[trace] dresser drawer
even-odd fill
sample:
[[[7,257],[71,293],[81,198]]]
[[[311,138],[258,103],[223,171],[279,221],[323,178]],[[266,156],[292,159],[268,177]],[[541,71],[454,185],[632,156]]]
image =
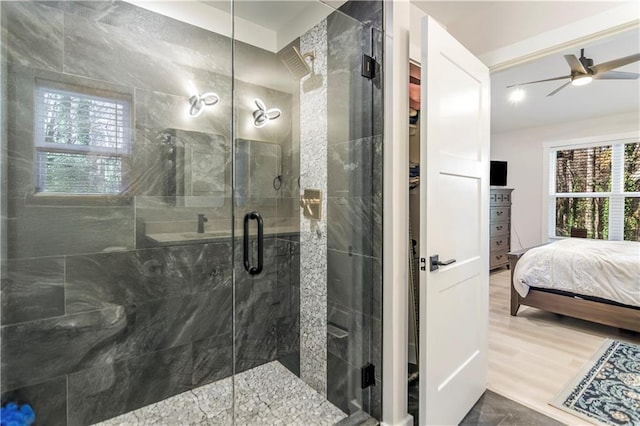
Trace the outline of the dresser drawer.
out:
[[[510,208],[508,207],[491,207],[490,210],[490,220],[491,222],[504,221],[508,221],[510,216]]]
[[[508,234],[509,232],[509,223],[507,222],[498,222],[494,223],[491,223],[490,228],[490,237],[495,237],[501,235]]]
[[[505,252],[493,253],[490,254],[490,269],[500,266],[509,264],[508,263],[508,256],[506,250]]]
[[[511,203],[511,195],[510,191],[498,192],[500,191],[492,191],[490,194],[490,205],[494,206],[499,206],[504,205],[509,206]]]
[[[490,240],[490,252],[503,251],[509,251],[509,235],[505,233],[505,235],[493,237]]]

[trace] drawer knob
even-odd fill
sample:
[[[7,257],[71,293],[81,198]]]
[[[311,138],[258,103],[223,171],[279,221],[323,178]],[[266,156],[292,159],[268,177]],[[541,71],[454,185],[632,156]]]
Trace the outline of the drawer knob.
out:
[[[497,216],[501,216],[503,213],[503,211],[497,211],[496,214]]]
[[[504,226],[501,225],[497,226],[497,230],[501,230],[503,227]]]
[[[498,242],[497,240],[496,245],[498,245],[498,246],[502,244],[504,242],[501,240],[499,241]]]

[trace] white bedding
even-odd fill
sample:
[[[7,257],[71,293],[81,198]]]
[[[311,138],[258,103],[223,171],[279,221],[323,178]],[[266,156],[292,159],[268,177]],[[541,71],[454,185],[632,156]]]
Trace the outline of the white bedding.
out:
[[[618,302],[627,305],[640,307],[640,242],[622,241],[607,241],[578,238],[568,238],[529,250],[518,260],[514,272],[514,287],[522,297],[526,297],[530,286],[568,291],[577,294],[597,297]]]

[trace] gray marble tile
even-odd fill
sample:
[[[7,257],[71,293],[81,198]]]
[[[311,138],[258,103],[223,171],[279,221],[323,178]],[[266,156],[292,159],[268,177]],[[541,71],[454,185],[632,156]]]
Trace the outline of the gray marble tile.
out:
[[[376,74],[372,81],[372,95],[373,105],[372,107],[373,135],[382,138],[384,131],[384,92],[383,88],[384,76],[384,69],[381,67],[384,62],[384,33],[379,29],[373,28],[371,34],[372,48],[371,52],[376,61]]]
[[[128,322],[126,331],[115,347],[116,351],[115,359],[120,359],[145,353],[182,345],[195,341],[231,332],[232,324],[232,290],[228,287],[207,292],[197,293],[179,297],[158,300],[127,307],[127,318]]]
[[[375,373],[376,380],[382,380],[382,348],[383,344],[382,339],[382,321],[374,318],[370,318],[370,336],[369,340],[370,350],[370,363],[376,366]]]
[[[544,415],[495,393],[487,390],[462,421],[459,425],[474,425],[493,426],[497,425],[510,426],[522,425],[524,424],[533,426],[538,425],[545,425],[553,426],[563,424]]]
[[[51,378],[61,376],[88,366],[112,356],[110,349],[124,332],[127,325],[125,310],[120,306],[112,305],[102,310],[35,321],[2,327],[2,390],[10,390],[31,385]]]
[[[203,245],[194,262],[193,279],[193,291],[210,291],[219,288],[230,288],[232,285],[232,278],[233,270],[232,263],[231,241],[226,242],[215,243]]]
[[[129,86],[190,97],[187,81],[192,81],[195,85],[208,83],[215,80],[215,73],[226,73],[228,67],[223,66],[225,60],[218,57],[191,51],[183,46],[174,45],[152,38],[140,37],[109,25],[76,16],[65,15],[64,50],[64,72],[80,75],[95,79],[113,82]],[[97,50],[102,54],[97,56],[93,55]]]
[[[192,267],[194,256],[194,250],[186,247],[152,249],[73,256],[67,258],[66,280],[65,284],[67,313],[87,311],[100,308],[106,304],[114,303],[123,306],[179,295],[192,293]]]
[[[360,373],[359,369],[353,367],[338,357],[329,352],[327,355],[327,399],[333,404],[348,414],[357,410],[352,401],[355,401],[361,408],[362,404],[362,395],[360,387]]]
[[[242,82],[251,82],[257,85],[288,93],[295,93],[299,88],[299,80],[293,78],[281,60],[270,51],[264,50],[235,39],[234,46],[234,74],[236,79]],[[261,72],[256,72],[256,64],[260,64],[260,68]]]
[[[362,53],[371,54],[370,30],[351,18],[338,13],[329,16],[327,21],[328,39],[328,84],[327,88],[328,122],[328,140],[330,145],[368,137],[374,135],[373,81],[361,76]]]
[[[377,261],[373,258],[330,249],[327,256],[328,268],[327,272],[328,300],[333,303],[344,308],[369,315],[372,313],[373,295],[376,278],[374,272]]]
[[[8,228],[8,237],[9,257],[17,258],[55,256],[85,253],[94,253],[113,250],[124,250],[134,248],[134,231],[133,208],[129,206],[118,207],[114,206],[104,206],[100,208],[75,205],[69,200],[65,200],[70,204],[62,205],[42,205],[40,200],[11,199],[9,203],[12,211]]]
[[[288,316],[279,318],[277,322],[277,358],[279,359],[293,353],[299,353],[300,345],[300,336],[299,313],[291,314]]]
[[[29,404],[35,412],[37,424],[43,424],[55,426],[67,426],[67,382],[66,377],[60,377],[49,381],[3,393],[1,399],[2,406],[9,402],[14,402],[18,404]]]
[[[374,152],[375,148],[372,137],[341,143],[331,144],[328,149],[328,174],[327,189],[329,197],[369,197],[373,195],[373,183],[374,173],[373,168],[374,164]]]
[[[69,424],[91,424],[172,396],[188,390],[191,386],[192,364],[191,344],[183,346],[124,360],[105,366],[80,371],[69,375],[68,393],[71,403],[69,407]]]
[[[327,339],[327,352],[354,366],[363,366],[372,361],[370,357],[370,352],[371,318],[360,313],[348,310],[343,310],[335,306],[333,303],[329,302],[327,317],[328,324],[348,333],[347,337],[338,337],[333,335],[328,330]]]
[[[277,358],[279,362],[295,375],[299,377],[300,375],[300,355],[299,351]]]
[[[233,347],[232,334],[229,333],[217,336],[193,342],[193,363],[192,384],[195,386],[200,386],[220,380],[231,376],[233,369]]]
[[[371,416],[380,421],[382,418],[381,414],[382,408],[382,382],[376,378],[376,385],[370,388],[370,397],[369,408],[367,411]],[[381,376],[381,364],[380,367],[375,368],[377,372],[380,371]]]
[[[357,198],[329,197],[328,202],[328,231],[327,242],[328,248],[359,255],[378,257],[381,250],[381,243],[375,233],[381,223],[381,216],[375,198]]]
[[[56,7],[75,17],[87,19],[111,26],[118,30],[129,34],[132,40],[145,40],[161,41],[168,44],[188,47],[189,53],[185,53],[184,57],[192,56],[198,58],[203,67],[226,67],[222,68],[229,75],[231,68],[231,59],[232,39],[223,36],[163,15],[158,14],[125,2],[97,1],[65,2],[57,2]],[[226,57],[227,61],[221,61],[221,57]],[[222,63],[214,64],[215,59]]]
[[[218,103],[205,109],[202,114],[196,117],[190,116],[188,112],[190,107],[189,99],[191,94],[187,93],[171,94],[152,90],[136,89],[136,125],[140,128],[145,128],[157,131],[165,129],[173,129],[219,135],[223,137],[230,153],[232,104],[231,81],[230,77],[216,76],[215,80],[211,78],[193,83],[203,87],[198,90],[215,92],[220,98]]]
[[[132,154],[128,162],[131,172],[129,190],[132,195],[141,196],[162,196],[175,195],[175,183],[170,181],[170,177],[175,179],[175,176],[170,176],[170,172],[175,170],[169,168],[170,155],[169,151],[171,148],[158,137],[158,132],[150,132],[146,129],[135,129],[135,137],[132,149]],[[170,192],[170,187],[174,188],[173,192]]]
[[[380,320],[382,319],[382,312],[383,290],[382,267],[382,261],[380,258],[376,258],[373,263],[372,286],[373,290],[372,295],[372,309],[371,314],[373,318]]]
[[[338,11],[347,15],[356,20],[365,24],[369,27],[374,26],[372,27],[382,29],[382,0],[365,0],[363,1],[348,1],[339,8]]]
[[[278,332],[277,326],[280,310],[280,303],[275,285],[275,281],[271,284],[263,278],[254,278],[236,286],[235,306],[235,321],[236,371],[244,371],[273,360],[277,358]]]
[[[15,323],[64,315],[65,311],[64,302],[64,258],[58,257],[56,258],[43,258],[3,261],[2,274],[2,325],[7,325]]]
[[[14,199],[21,204],[26,196],[34,194],[35,190],[34,177],[35,164],[34,160],[33,139],[33,135],[31,127],[19,130],[9,129],[7,139],[8,151],[7,160],[8,158],[7,170],[9,187],[8,193],[12,200]],[[15,211],[16,207],[10,206],[10,214],[15,215]]]
[[[31,67],[62,71],[63,47],[63,14],[58,10],[33,2],[2,2],[2,28],[6,30],[7,38],[3,40],[3,45],[7,45],[8,61]]]
[[[383,199],[383,149],[384,144],[382,136],[378,135],[373,137],[373,144],[372,167],[373,170],[372,175],[372,196],[380,201]]]

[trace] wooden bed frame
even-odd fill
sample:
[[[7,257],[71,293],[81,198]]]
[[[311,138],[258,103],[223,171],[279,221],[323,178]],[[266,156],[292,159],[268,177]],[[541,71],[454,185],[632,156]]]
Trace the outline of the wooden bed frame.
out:
[[[613,305],[601,302],[583,299],[531,289],[525,298],[521,297],[513,285],[513,277],[516,264],[519,259],[528,249],[508,253],[511,273],[510,310],[511,316],[516,316],[520,305],[529,306],[555,313],[632,331],[640,333],[640,310],[622,306]]]

